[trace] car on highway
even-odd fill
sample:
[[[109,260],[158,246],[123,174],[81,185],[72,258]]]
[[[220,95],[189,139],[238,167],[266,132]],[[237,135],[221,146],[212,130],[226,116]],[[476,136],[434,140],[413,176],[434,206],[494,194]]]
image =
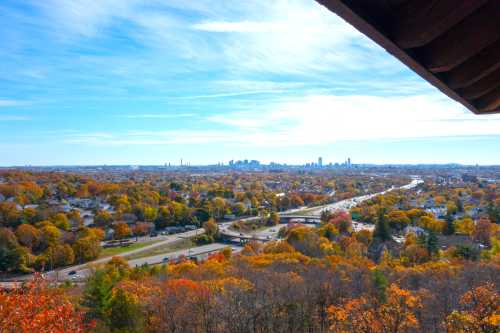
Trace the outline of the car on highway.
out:
[[[75,275],[78,273],[74,270],[73,270],[69,272],[68,275],[69,276]]]
[[[161,260],[163,261],[161,262],[166,263],[170,261],[170,258],[168,257],[166,257]]]

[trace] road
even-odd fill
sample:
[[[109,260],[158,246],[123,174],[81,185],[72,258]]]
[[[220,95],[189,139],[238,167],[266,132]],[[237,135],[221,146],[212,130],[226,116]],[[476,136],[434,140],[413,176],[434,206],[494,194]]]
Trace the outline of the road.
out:
[[[202,260],[206,259],[209,254],[219,251],[229,246],[226,244],[215,243],[182,250],[156,255],[130,260],[127,263],[132,267],[138,267],[146,264],[151,265],[166,263],[165,258],[168,258],[168,261],[174,261],[179,258],[184,257],[197,257],[197,259]],[[92,273],[92,269],[85,265],[81,265],[84,266],[77,269],[73,268],[71,269],[77,273],[69,276],[68,274],[71,270],[65,273],[60,272],[57,278],[58,281],[65,280],[71,280],[77,282],[85,281]],[[243,249],[241,246],[231,246],[233,253],[238,253]],[[126,254],[130,256],[130,253]]]
[[[292,213],[303,211],[307,212],[307,215],[320,216],[323,211],[328,210],[348,210],[359,204],[376,196],[384,194],[397,189],[411,189],[415,187],[419,184],[423,182],[421,179],[413,179],[411,183],[400,187],[391,187],[390,189],[380,192],[372,194],[354,197],[349,199],[347,199],[330,204],[315,207],[307,209],[296,210]],[[286,212],[280,213],[280,215],[286,215],[291,213],[287,210]]]
[[[180,257],[187,257],[194,256],[200,259],[205,259],[210,253],[217,252],[227,247],[227,244],[215,243],[183,250],[156,255],[148,257],[131,260],[128,262],[130,266],[134,267],[139,266],[146,264],[152,265],[157,264],[164,262],[164,258],[168,258],[169,261],[173,261]],[[241,251],[242,247],[238,246],[231,246],[233,253]]]
[[[308,215],[316,216],[320,216],[322,211],[327,210],[348,210],[356,205],[377,195],[383,194],[396,189],[410,189],[415,187],[423,181],[419,179],[414,179],[410,184],[397,188],[393,187],[385,191],[379,193],[351,198],[334,203],[313,208],[303,207],[288,210],[280,213],[282,215],[307,212]],[[212,252],[218,251],[228,245],[215,243],[212,244],[174,252],[131,260],[128,262],[132,266],[139,266],[145,264],[157,264],[162,262],[165,257],[172,259],[182,255],[185,256],[202,256]],[[112,258],[110,257],[98,259],[81,265],[72,266],[57,270],[46,272],[45,275],[48,279],[58,280],[75,279],[71,277],[76,275],[76,281],[84,279],[91,273],[89,266],[106,263]],[[133,250],[120,254],[120,256],[125,257],[156,248],[182,239],[189,238],[202,234],[206,231],[200,227],[200,229],[172,235],[160,235],[156,237],[143,236],[138,239],[139,242],[145,242],[153,240],[160,240],[155,243],[142,248]],[[276,240],[280,229],[286,225],[273,226],[250,234],[243,234],[244,237],[261,239],[263,241]],[[236,221],[219,223],[219,228],[222,234],[234,237],[240,236],[240,233],[229,230],[229,227]],[[0,282],[0,287],[4,284],[11,284],[16,281],[25,281],[31,279],[33,275],[27,275],[4,282]],[[353,222],[353,226],[356,231],[363,229],[369,229],[374,227],[358,222]],[[261,217],[248,217],[237,221],[251,221]],[[232,245],[233,252],[239,252],[243,248]],[[77,273],[71,276],[67,274],[73,271]]]
[[[159,240],[158,242],[144,247],[119,254],[119,256],[125,257],[153,249],[157,247],[178,241],[182,239],[189,238],[202,234],[206,231],[202,228],[178,234],[153,237],[141,237],[141,241],[144,242],[154,240]],[[74,271],[79,275],[86,276],[88,271],[88,266],[107,263],[113,257],[105,257],[79,265],[72,266],[61,269],[54,270],[43,273],[47,278],[52,280],[67,279],[68,277],[68,273]],[[25,281],[31,279],[33,275],[29,274],[11,280],[14,281]]]
[[[411,189],[423,182],[422,180],[417,178],[412,180],[409,184],[399,187],[391,187],[390,189],[377,193],[350,198],[330,204],[309,208],[311,207],[301,207],[281,212],[278,215],[288,215],[302,213],[311,216],[321,216],[321,213],[326,210],[343,210],[347,211],[357,205],[378,195],[381,195],[397,189]],[[219,224],[219,228],[222,234],[232,237],[236,237],[241,236],[245,238],[253,238],[265,241],[275,240],[278,239],[279,230],[286,225],[280,225],[267,228],[251,233],[242,233],[228,229],[234,222],[245,221],[249,221],[253,219],[257,219],[260,217],[253,217],[232,222],[228,222]],[[373,231],[374,227],[372,224],[368,224],[356,221],[353,221],[353,228],[356,232],[364,229]]]

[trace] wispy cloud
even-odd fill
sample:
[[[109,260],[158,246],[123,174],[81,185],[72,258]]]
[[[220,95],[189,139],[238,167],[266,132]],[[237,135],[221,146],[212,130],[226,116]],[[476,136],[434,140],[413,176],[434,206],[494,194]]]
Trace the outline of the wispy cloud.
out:
[[[231,146],[292,147],[296,146],[328,144],[345,141],[361,141],[395,139],[399,140],[425,138],[500,135],[500,115],[487,116],[480,121],[458,104],[449,102],[439,95],[428,95],[387,97],[365,96],[309,96],[297,101],[282,103],[271,109],[260,112],[237,112],[208,116],[205,120],[224,126],[217,131],[210,129],[194,130],[187,128],[165,131],[145,131],[141,130],[113,133],[91,133],[71,134],[67,136],[67,142],[100,145],[162,145],[209,144],[220,143]]]
[[[8,107],[15,106],[26,105],[27,103],[26,101],[14,100],[4,99],[0,99],[0,107]]]
[[[4,115],[0,114],[0,121],[26,121],[31,119],[30,117],[24,116],[8,115]]]
[[[500,119],[495,116],[477,118],[414,74],[377,45],[316,2],[308,0],[262,0],[244,1],[224,0],[151,0],[51,0],[41,1],[29,0],[23,6],[0,4],[0,34],[2,38],[0,78],[0,121],[11,121],[0,134],[0,140],[23,135],[25,128],[21,120],[37,120],[30,123],[30,142],[51,142],[71,150],[76,145],[87,145],[89,155],[99,148],[137,146],[145,155],[152,146],[173,146],[177,149],[194,151],[206,146],[228,149],[282,147],[315,146],[348,141],[397,140],[456,137],[500,134]],[[23,106],[22,114],[7,108]],[[65,131],[69,124],[80,130]],[[16,100],[17,96],[36,103]],[[102,155],[114,154],[112,149]]]
[[[195,114],[191,113],[166,113],[162,114],[137,114],[119,115],[118,117],[124,118],[137,119],[159,119],[180,118],[187,118],[195,116]]]

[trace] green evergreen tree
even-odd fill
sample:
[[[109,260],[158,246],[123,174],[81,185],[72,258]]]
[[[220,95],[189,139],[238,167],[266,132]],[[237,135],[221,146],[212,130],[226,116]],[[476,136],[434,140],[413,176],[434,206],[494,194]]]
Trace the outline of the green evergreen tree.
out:
[[[105,270],[97,270],[93,276],[88,281],[84,293],[82,304],[90,309],[87,313],[89,319],[100,319],[106,322],[107,316],[107,311],[112,294],[112,290],[117,281],[114,277],[110,276]]]
[[[387,222],[385,219],[385,209],[380,209],[377,221],[374,232],[374,237],[379,239],[382,241],[387,241],[391,239],[391,236],[389,227]]]
[[[455,233],[455,229],[453,216],[449,213],[446,216],[446,224],[443,230],[443,234],[446,235],[452,235]]]
[[[143,332],[144,324],[144,317],[139,303],[130,295],[122,289],[117,289],[112,298],[109,305],[109,316],[108,318],[110,326],[113,332],[125,332],[129,333],[136,332]]]
[[[437,253],[438,251],[438,239],[436,234],[435,231],[431,230],[429,230],[429,233],[427,237],[426,238],[425,245],[430,255],[433,255]]]
[[[381,302],[384,303],[386,300],[386,290],[388,285],[388,281],[383,272],[377,269],[375,269],[372,273],[372,281],[374,285],[377,299]]]

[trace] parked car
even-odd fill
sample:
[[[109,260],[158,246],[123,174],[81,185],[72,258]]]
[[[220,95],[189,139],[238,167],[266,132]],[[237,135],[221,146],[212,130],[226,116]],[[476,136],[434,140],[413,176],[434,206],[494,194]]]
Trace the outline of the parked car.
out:
[[[74,270],[70,271],[68,274],[69,276],[74,275],[76,275],[78,273]]]

